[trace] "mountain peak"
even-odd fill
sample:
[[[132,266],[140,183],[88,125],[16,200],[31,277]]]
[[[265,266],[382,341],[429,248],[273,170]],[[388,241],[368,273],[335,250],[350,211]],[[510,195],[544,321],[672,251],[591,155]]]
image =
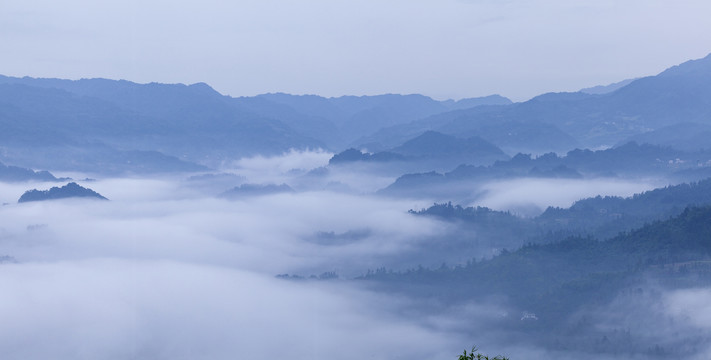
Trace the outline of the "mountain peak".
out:
[[[396,148],[392,149],[392,152],[418,156],[439,154],[437,155],[452,154],[471,154],[504,155],[503,151],[494,145],[478,137],[473,137],[468,139],[464,139],[445,134],[435,131],[430,130],[424,132],[420,135],[408,141]]]
[[[18,203],[37,201],[51,200],[67,198],[92,198],[104,200],[109,200],[93,190],[81,186],[74,182],[71,182],[61,187],[53,187],[48,190],[39,190],[35,189],[27,191],[22,195],[18,201]]]

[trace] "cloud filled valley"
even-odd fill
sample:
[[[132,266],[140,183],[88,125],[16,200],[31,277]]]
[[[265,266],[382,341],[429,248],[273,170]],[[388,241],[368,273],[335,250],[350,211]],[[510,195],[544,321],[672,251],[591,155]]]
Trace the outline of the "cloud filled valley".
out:
[[[72,199],[17,204],[14,200],[29,187],[46,188],[53,183],[0,184],[5,205],[0,208],[3,224],[0,234],[3,255],[10,256],[1,266],[2,315],[5,320],[2,347],[11,358],[121,358],[156,359],[204,357],[218,359],[239,355],[261,359],[290,353],[294,358],[322,358],[348,348],[342,358],[449,358],[455,349],[474,341],[487,344],[483,349],[506,349],[508,355],[549,357],[550,351],[519,338],[512,346],[504,345],[510,330],[487,331],[487,324],[501,322],[501,316],[515,316],[509,306],[486,298],[444,307],[389,291],[380,291],[357,277],[382,267],[403,272],[421,265],[434,269],[444,262],[453,265],[495,255],[488,246],[447,249],[446,240],[459,234],[460,226],[445,220],[411,215],[408,210],[431,206],[430,199],[394,199],[356,191],[317,190],[304,185],[301,191],[226,199],[219,197],[220,185],[206,188],[192,177],[165,177],[151,178],[110,178],[78,182],[108,197],[110,201]],[[484,186],[487,195],[481,203],[503,211],[528,202],[541,207],[563,205],[591,194],[629,195],[650,188],[649,184],[572,180],[549,183],[525,179]],[[303,174],[324,166],[322,153],[290,153],[280,157],[246,159],[222,170],[233,184],[254,182],[287,183],[297,188]],[[671,293],[672,305],[684,301],[683,293]],[[664,310],[679,318],[686,314],[673,308]],[[552,187],[569,190],[545,197]],[[279,274],[308,278],[304,280],[278,278]]]
[[[336,282],[295,283],[275,278],[280,273],[316,273],[331,271],[350,276],[381,265],[377,261],[413,246],[411,242],[440,230],[441,224],[411,220],[396,204],[339,194],[311,193],[266,196],[242,201],[230,201],[182,193],[169,181],[120,179],[90,184],[111,198],[111,202],[76,200],[3,205],[2,249],[14,259],[1,265],[3,334],[2,347],[11,358],[195,358],[233,358],[235,353],[252,358],[265,358],[287,353],[298,358],[318,358],[337,351],[346,344],[358,350],[345,354],[343,358],[389,358],[406,347],[411,354],[435,353],[446,348],[451,339],[409,319],[391,314],[388,310],[397,307],[399,300]],[[341,233],[353,229],[369,229],[368,237],[346,245],[322,245],[309,240],[319,231]],[[119,189],[138,189],[137,193]],[[423,345],[410,346],[413,340]]]
[[[517,104],[500,96],[442,101],[415,94],[327,97],[276,93],[237,98],[222,95],[205,84],[141,84],[103,79],[68,80],[0,77],[0,319],[0,348],[4,358],[109,359],[215,359],[288,357],[295,359],[450,359],[475,344],[485,353],[519,359],[660,359],[672,356],[700,359],[709,358],[711,279],[711,147],[708,142],[710,56],[599,92],[550,93]]]

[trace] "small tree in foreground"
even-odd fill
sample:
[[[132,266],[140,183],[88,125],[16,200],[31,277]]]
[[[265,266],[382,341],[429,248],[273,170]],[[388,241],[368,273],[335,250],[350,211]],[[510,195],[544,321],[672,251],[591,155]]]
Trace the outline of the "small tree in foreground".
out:
[[[509,360],[509,358],[497,355],[496,357],[489,358],[491,357],[484,355],[480,353],[474,353],[478,350],[474,346],[469,354],[466,349],[464,350],[463,355],[459,355],[458,360]]]

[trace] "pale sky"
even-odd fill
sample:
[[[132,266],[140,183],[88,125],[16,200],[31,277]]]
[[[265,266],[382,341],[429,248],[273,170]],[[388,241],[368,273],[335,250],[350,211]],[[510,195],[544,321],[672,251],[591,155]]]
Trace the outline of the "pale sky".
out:
[[[520,101],[545,92],[566,91],[659,73],[668,67],[690,59],[701,58],[711,52],[711,1],[705,0],[375,0],[288,0],[191,1],[1,0],[0,7],[0,74],[11,76],[53,77],[73,79],[99,77],[140,82],[189,83],[206,82],[224,95],[249,96],[272,91],[329,96],[393,93],[419,93],[439,99],[481,96],[497,93]]]

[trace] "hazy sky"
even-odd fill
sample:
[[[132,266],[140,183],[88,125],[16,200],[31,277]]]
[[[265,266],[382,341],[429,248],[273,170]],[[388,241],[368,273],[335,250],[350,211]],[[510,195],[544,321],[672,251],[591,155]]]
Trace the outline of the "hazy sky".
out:
[[[498,93],[519,101],[547,91],[567,91],[658,73],[669,66],[710,53],[711,2],[707,0],[441,0],[437,1],[407,0],[309,0],[172,1],[4,0],[0,4],[0,75],[75,78],[100,77],[146,82],[206,82],[220,92],[234,96],[253,95],[266,92],[313,93],[328,96],[391,93],[420,93],[440,99],[468,97]]]

